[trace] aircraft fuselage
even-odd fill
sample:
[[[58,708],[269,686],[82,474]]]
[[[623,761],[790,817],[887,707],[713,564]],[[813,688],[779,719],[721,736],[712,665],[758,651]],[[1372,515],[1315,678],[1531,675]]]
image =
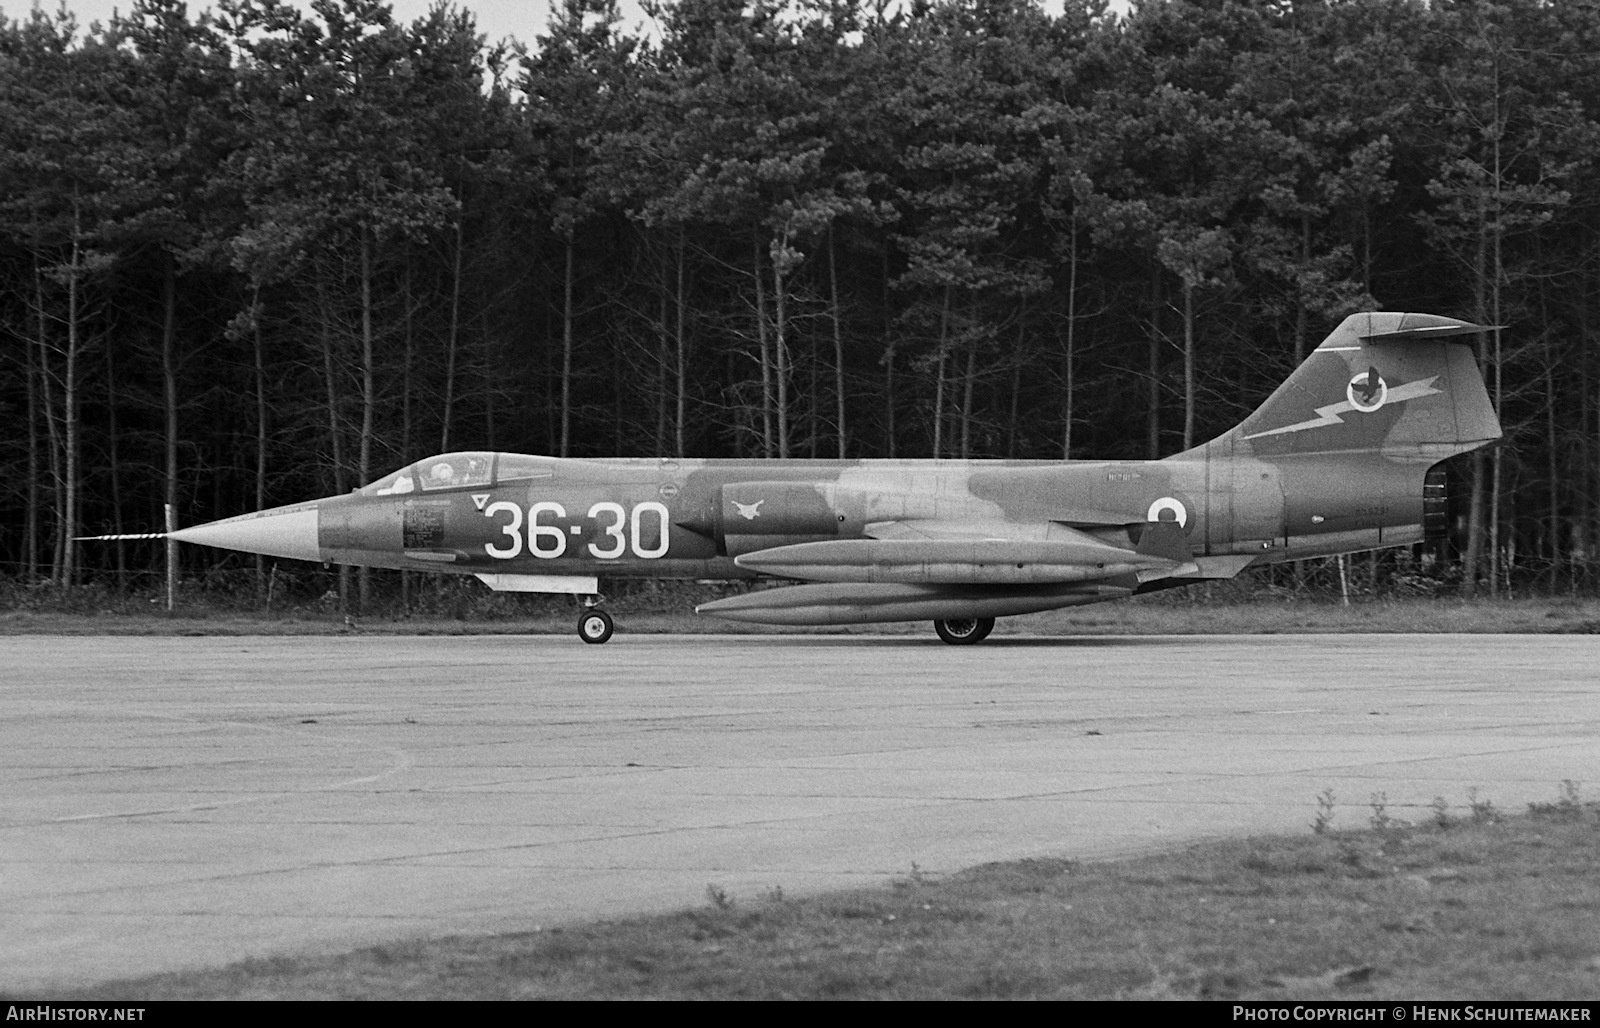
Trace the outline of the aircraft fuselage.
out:
[[[1423,479],[1427,464],[1393,462],[1376,475],[1370,461],[1361,462],[1359,491],[1329,470],[1325,456],[1303,469],[1296,458],[1219,457],[1202,453],[1156,461],[792,461],[661,459],[565,459],[490,452],[446,455],[414,464],[413,482],[439,462],[483,461],[489,469],[481,482],[381,494],[376,488],[260,512],[185,531],[189,541],[228,545],[226,538],[268,520],[284,527],[279,556],[389,568],[479,574],[750,579],[761,573],[734,562],[741,556],[792,544],[871,539],[888,523],[921,525],[929,538],[939,539],[939,524],[994,526],[993,538],[1017,545],[1075,538],[1080,532],[1113,547],[1131,548],[1149,522],[1173,521],[1184,528],[1196,557],[1249,556],[1254,564],[1420,541],[1423,536]],[[1287,480],[1295,502],[1284,501]]]
[[[250,552],[346,564],[475,575],[497,590],[572,593],[596,604],[601,577],[772,578],[801,584],[716,599],[696,609],[715,616],[775,624],[842,624],[932,618],[947,642],[978,642],[998,617],[1092,602],[1205,579],[1231,578],[1251,565],[1415,543],[1445,521],[1439,462],[1499,440],[1501,429],[1470,348],[1454,340],[1482,327],[1440,316],[1377,312],[1350,316],[1243,422],[1210,442],[1162,460],[1035,462],[934,460],[783,461],[664,458],[560,459],[511,453],[465,452],[429,457],[350,494],[283,507],[170,533],[174,538]],[[580,634],[591,643],[610,638],[610,616],[593,610],[580,621]]]

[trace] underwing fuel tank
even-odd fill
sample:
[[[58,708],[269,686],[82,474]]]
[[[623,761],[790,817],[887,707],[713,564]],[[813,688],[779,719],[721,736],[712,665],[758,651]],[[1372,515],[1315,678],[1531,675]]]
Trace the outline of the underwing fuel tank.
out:
[[[807,626],[955,618],[988,618],[1040,612],[1124,597],[1133,591],[1101,581],[1025,586],[945,585],[882,583],[817,583],[759,590],[698,605],[695,612],[729,620],[772,625]]]
[[[890,540],[860,539],[812,542],[775,547],[736,557],[736,565],[759,573],[818,582],[984,584],[1013,585],[1081,582],[1135,574],[1143,570],[1172,567],[1179,562],[1093,541],[1077,542],[990,540]]]

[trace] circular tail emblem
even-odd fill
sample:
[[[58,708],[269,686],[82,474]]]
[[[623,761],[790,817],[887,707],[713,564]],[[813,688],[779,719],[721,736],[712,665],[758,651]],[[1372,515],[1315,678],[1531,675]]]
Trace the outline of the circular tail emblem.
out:
[[[1369,366],[1368,370],[1353,377],[1347,388],[1347,398],[1353,409],[1366,413],[1374,412],[1381,408],[1387,400],[1388,388],[1375,366]]]

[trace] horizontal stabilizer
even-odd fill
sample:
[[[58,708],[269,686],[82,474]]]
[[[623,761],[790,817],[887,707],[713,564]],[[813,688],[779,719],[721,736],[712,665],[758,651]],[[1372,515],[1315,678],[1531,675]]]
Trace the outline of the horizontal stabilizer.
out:
[[[1504,326],[1487,326],[1461,322],[1454,322],[1446,324],[1408,325],[1404,323],[1399,327],[1387,330],[1357,333],[1357,337],[1363,342],[1378,343],[1428,340],[1493,331]],[[1406,317],[1424,317],[1411,315]]]

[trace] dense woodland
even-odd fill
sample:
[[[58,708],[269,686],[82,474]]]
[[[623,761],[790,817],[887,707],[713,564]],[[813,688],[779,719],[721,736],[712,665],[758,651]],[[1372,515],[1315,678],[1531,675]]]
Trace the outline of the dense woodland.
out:
[[[648,36],[626,30],[612,0],[562,0],[546,34],[529,41],[484,39],[467,10],[446,5],[408,26],[377,0],[222,0],[202,14],[172,0],[137,0],[122,19],[85,28],[63,12],[0,10],[0,574],[15,584],[149,586],[162,567],[159,543],[74,543],[74,535],[159,530],[167,502],[185,524],[353,488],[422,455],[472,447],[564,455],[1103,458],[1162,457],[1221,432],[1256,405],[1345,313],[1372,308],[1422,310],[1506,327],[1483,338],[1479,354],[1508,440],[1452,468],[1456,543],[1446,577],[1465,591],[1595,590],[1600,573],[1600,3],[1538,0],[1143,0],[1123,14],[1077,0],[1055,17],[1030,0],[656,0]],[[186,557],[191,571],[243,559],[207,551]]]

